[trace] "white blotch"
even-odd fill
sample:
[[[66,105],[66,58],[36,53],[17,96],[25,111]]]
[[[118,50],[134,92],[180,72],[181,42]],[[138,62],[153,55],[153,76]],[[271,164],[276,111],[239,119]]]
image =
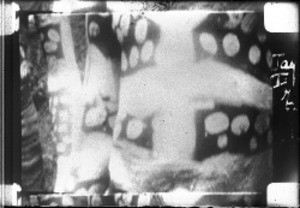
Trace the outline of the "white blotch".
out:
[[[227,115],[225,113],[221,112],[217,112],[208,116],[205,120],[205,129],[208,133],[213,134],[217,134],[228,129],[229,125],[229,119]]]
[[[248,57],[251,63],[255,65],[256,64],[260,61],[261,56],[261,52],[259,48],[257,47],[259,46],[254,45],[252,46],[251,47],[249,51]]]
[[[30,68],[31,66],[30,62],[29,62],[25,60],[25,61],[22,62],[20,68],[20,75],[21,79],[22,79],[27,76],[30,72]]]
[[[144,63],[145,62],[149,61],[154,51],[154,45],[152,41],[148,40],[147,40],[143,46],[141,52],[141,59]]]
[[[100,28],[98,24],[96,22],[92,21],[89,25],[89,35],[93,37],[94,37],[98,36],[100,32]]]
[[[91,197],[91,206],[102,206],[103,205],[101,197],[98,195],[94,195],[92,196]]]
[[[63,195],[62,198],[62,206],[72,206],[74,205],[72,197],[68,195]],[[68,185],[68,190],[72,190],[74,186],[73,183],[75,182],[71,182],[71,180],[72,179],[68,178],[68,182],[67,184],[71,183],[72,185],[69,186],[68,184],[67,187]]]
[[[124,38],[120,28],[117,28],[116,30],[117,38],[120,43],[123,43]]]
[[[221,134],[223,135],[219,135],[217,142],[218,147],[221,149],[223,149],[227,146],[228,142],[228,138],[226,134]]]
[[[122,15],[120,22],[120,28],[123,35],[123,36],[127,36],[128,34],[129,29],[130,25],[131,17],[129,14],[126,14]]]
[[[128,67],[128,63],[125,52],[123,51],[122,50],[121,59],[121,69],[122,71],[126,71]]]
[[[273,141],[273,134],[271,128],[268,132],[267,137],[267,141],[269,145],[272,145]]]
[[[137,64],[139,60],[139,55],[138,48],[135,46],[133,46],[130,53],[130,60],[129,58],[130,65],[131,67],[135,67]]]
[[[44,43],[44,50],[48,53],[50,53],[56,51],[58,47],[57,43],[53,41],[48,41]]]
[[[25,59],[25,52],[23,47],[21,45],[19,48],[20,54],[23,59]]]
[[[258,134],[259,133],[261,135],[265,132],[266,132],[270,125],[270,118],[268,114],[264,113],[261,113],[257,116],[254,127]]]
[[[144,18],[140,19],[136,24],[135,31],[135,37],[136,41],[140,44],[144,42],[146,38],[148,29],[148,21]]]
[[[224,27],[229,29],[233,29],[238,26],[238,23],[239,25],[243,17],[243,13],[229,12],[231,13],[228,13],[229,20],[224,24]]]
[[[47,34],[50,40],[55,42],[59,42],[60,41],[60,37],[57,31],[53,29],[49,29]]]
[[[48,66],[49,72],[53,72],[58,69],[57,68],[58,63],[57,65],[58,62],[56,57],[54,56],[48,56],[47,59]]]
[[[112,116],[109,116],[108,122],[110,127],[113,129],[115,124],[116,116],[116,115]]]
[[[200,33],[199,40],[199,41],[203,49],[207,52],[214,55],[215,53],[216,55],[217,49],[217,44],[216,39],[210,34],[205,32],[201,34]]]
[[[142,121],[137,119],[132,119],[134,120],[129,121],[127,127],[126,134],[127,132],[127,137],[130,139],[134,139],[138,138],[141,134],[143,130],[145,125]]]
[[[102,125],[106,119],[107,115],[107,113],[105,109],[103,108],[91,108],[87,113],[85,119],[85,124],[90,127],[96,126],[98,125]]]
[[[231,33],[228,33],[224,38],[222,43],[223,45],[224,50],[227,55],[231,57],[235,56],[239,51],[240,47],[240,44],[238,38],[235,34]]]
[[[269,68],[271,68],[273,64],[272,53],[269,49],[266,54],[266,62]]]
[[[252,137],[250,141],[250,149],[251,151],[255,151],[257,148],[258,147],[257,140],[255,137]]]
[[[239,136],[240,135],[243,133],[247,132],[250,126],[250,122],[248,117],[245,115],[240,115],[236,116],[233,120],[231,124],[231,130],[234,134]]]

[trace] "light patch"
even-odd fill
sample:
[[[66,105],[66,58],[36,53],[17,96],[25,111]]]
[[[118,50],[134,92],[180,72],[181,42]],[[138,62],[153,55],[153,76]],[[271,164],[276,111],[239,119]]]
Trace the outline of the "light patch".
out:
[[[147,40],[143,46],[141,52],[141,59],[144,63],[150,60],[151,57],[153,53],[154,49],[154,45],[152,41],[148,40]]]
[[[25,78],[30,72],[30,64],[29,62],[25,60],[25,62],[24,60],[21,64],[20,71],[20,75],[21,79]]]
[[[23,59],[25,59],[25,52],[23,47],[21,45],[19,48],[20,54]]]
[[[73,206],[74,204],[72,197],[67,195],[63,195],[62,198],[62,205],[65,206]],[[70,189],[68,190],[73,190],[71,189]]]
[[[250,14],[246,14],[246,15],[242,21],[241,24],[241,28],[243,32],[247,34],[251,32],[254,26],[256,15],[252,13],[248,13]]]
[[[103,205],[101,197],[98,195],[94,195],[92,196],[91,197],[91,206],[102,206]]]
[[[266,54],[266,62],[269,68],[271,68],[273,64],[273,62],[272,53],[269,49]]]
[[[148,29],[148,21],[144,18],[140,19],[136,24],[135,31],[135,37],[136,41],[140,44],[144,42],[146,38]]]
[[[57,64],[58,66],[57,62],[58,62],[56,57],[54,56],[48,56],[47,59],[48,66],[49,72],[55,72],[53,71],[57,70]]]
[[[107,113],[105,109],[103,108],[91,108],[87,113],[85,119],[85,124],[90,127],[93,127],[98,125],[102,125],[106,119],[107,115]]]
[[[229,12],[231,13],[228,13],[229,20],[224,24],[224,27],[229,29],[233,29],[237,27],[240,23],[241,22],[243,17],[243,13]]]
[[[123,14],[120,21],[120,28],[123,35],[124,36],[126,37],[128,34],[129,29],[130,25],[131,16],[127,14]]]
[[[231,33],[228,33],[224,38],[222,43],[223,45],[224,50],[227,56],[232,57],[236,55],[239,51],[240,47],[240,44],[238,38],[235,34]]]
[[[89,34],[91,37],[95,37],[99,35],[100,31],[100,27],[99,26],[96,22],[92,21],[89,25]]]
[[[109,116],[108,122],[111,129],[113,129],[115,124],[116,116],[116,115],[112,116]]]
[[[217,112],[208,116],[205,120],[205,129],[208,133],[213,134],[217,134],[222,132],[228,129],[229,125],[229,119],[227,115],[225,113],[221,112]]]
[[[250,141],[250,149],[251,151],[255,151],[256,150],[258,146],[256,137],[252,137]]]
[[[128,63],[125,52],[123,51],[122,50],[121,59],[121,69],[122,71],[126,71],[128,67]]]
[[[44,43],[44,50],[48,53],[50,53],[56,51],[58,47],[57,43],[53,41],[48,41]]]
[[[217,45],[216,39],[210,34],[205,32],[201,34],[200,33],[199,40],[199,41],[203,49],[207,52],[213,55],[216,54],[218,48]]]
[[[221,149],[223,149],[227,146],[228,142],[228,138],[226,134],[221,134],[223,135],[219,135],[217,142],[218,147]]]
[[[272,130],[269,130],[267,136],[267,141],[269,145],[272,145],[273,141],[273,135]]]
[[[132,119],[134,120],[129,121],[127,127],[126,134],[127,132],[127,137],[130,139],[137,139],[142,133],[145,126],[145,124],[141,121],[137,119]]]
[[[130,65],[132,68],[136,66],[139,60],[139,55],[138,48],[135,46],[133,46],[130,53],[130,57],[129,59]]]
[[[257,47],[259,46],[254,45],[252,46],[251,47],[249,51],[248,57],[250,61],[253,65],[257,64],[260,60],[261,56],[261,52],[259,48]]]
[[[268,114],[264,113],[261,113],[257,116],[254,127],[258,134],[259,133],[261,135],[269,128],[270,124],[270,118]]]
[[[122,32],[120,28],[117,28],[116,30],[117,38],[120,43],[123,43],[124,38]]]
[[[234,134],[239,136],[240,135],[247,132],[250,126],[250,122],[248,117],[245,115],[239,115],[237,116],[233,119],[233,120],[231,124],[231,130]]]
[[[60,41],[60,37],[57,31],[53,29],[49,29],[47,34],[50,40],[55,42],[59,42]]]

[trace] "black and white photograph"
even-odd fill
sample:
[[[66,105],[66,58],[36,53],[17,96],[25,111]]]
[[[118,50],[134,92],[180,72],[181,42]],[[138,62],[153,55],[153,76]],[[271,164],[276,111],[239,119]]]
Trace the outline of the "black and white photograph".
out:
[[[10,158],[14,168],[8,170],[14,172],[12,181],[20,186],[17,205],[34,206],[202,206],[270,206],[272,183],[290,183],[299,192],[298,151],[299,143],[298,120],[299,32],[279,33],[268,30],[265,15],[266,2],[195,2],[167,1],[163,2],[103,1],[16,1],[18,30],[13,43],[13,81],[12,116],[9,128],[13,130],[11,141],[16,153]],[[292,206],[297,206],[298,201],[292,198]]]

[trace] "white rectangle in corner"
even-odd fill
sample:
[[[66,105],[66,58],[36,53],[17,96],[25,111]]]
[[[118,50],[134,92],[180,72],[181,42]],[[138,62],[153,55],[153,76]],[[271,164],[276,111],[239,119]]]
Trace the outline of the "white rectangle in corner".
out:
[[[270,2],[265,4],[264,9],[264,21],[265,29],[270,32],[277,33],[290,33],[299,32],[299,6],[297,3],[279,2]]]
[[[272,183],[268,186],[267,191],[267,206],[270,207],[299,207],[299,190],[300,184],[298,183]]]

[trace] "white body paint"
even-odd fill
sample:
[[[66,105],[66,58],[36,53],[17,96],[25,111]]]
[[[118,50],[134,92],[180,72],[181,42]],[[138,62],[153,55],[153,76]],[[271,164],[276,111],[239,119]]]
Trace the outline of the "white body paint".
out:
[[[116,120],[116,124],[120,123],[124,114],[129,114],[142,120],[153,114],[154,118],[153,127],[154,131],[153,140],[153,150],[149,152],[136,147],[137,159],[143,155],[150,155],[148,159],[158,161],[153,163],[141,160],[137,169],[153,172],[156,163],[176,163],[180,161],[192,161],[196,142],[195,111],[203,109],[212,109],[216,103],[221,103],[236,106],[248,105],[263,110],[271,110],[272,104],[272,88],[266,84],[261,82],[252,76],[213,59],[204,60],[198,63],[194,63],[194,49],[191,30],[206,17],[206,13],[189,13],[189,15],[179,15],[181,12],[163,12],[154,14],[150,13],[148,17],[160,25],[161,32],[160,43],[156,50],[155,56],[156,66],[146,68],[121,79],[119,99],[119,116]],[[142,184],[143,178],[137,183],[135,178],[139,177],[136,171],[130,169],[137,164],[127,158],[135,159],[134,154],[130,153],[131,149],[125,145],[123,149],[113,148],[114,155],[110,162],[110,172],[112,180],[120,188],[131,191],[143,190],[133,184]],[[124,183],[123,178],[124,174],[129,175]]]

